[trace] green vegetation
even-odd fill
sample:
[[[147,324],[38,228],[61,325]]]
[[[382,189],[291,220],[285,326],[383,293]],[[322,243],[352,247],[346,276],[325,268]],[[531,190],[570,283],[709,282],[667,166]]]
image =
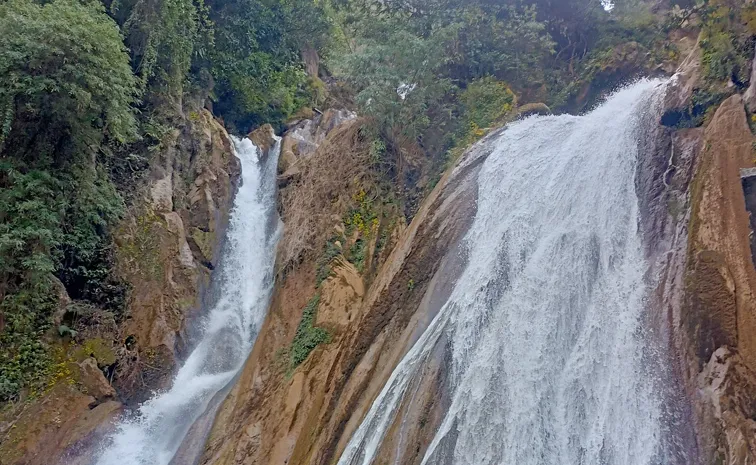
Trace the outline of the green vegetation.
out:
[[[204,120],[207,107],[233,131],[243,133],[264,122],[279,127],[291,116],[316,104],[354,107],[367,119],[358,136],[367,150],[365,175],[354,181],[357,195],[343,206],[346,235],[328,240],[316,265],[317,286],[330,276],[332,263],[342,252],[364,275],[370,258],[386,246],[393,222],[401,214],[409,220],[448,162],[489,129],[516,113],[518,103],[542,102],[555,109],[582,111],[609,87],[678,56],[666,35],[694,12],[701,19],[706,86],[697,90],[691,106],[673,117],[676,125],[700,125],[711,107],[748,82],[756,23],[756,7],[729,0],[713,0],[668,11],[649,0],[616,0],[610,12],[595,0],[7,0],[0,2],[0,346],[0,402],[23,398],[25,387],[39,391],[55,371],[54,346],[64,337],[84,345],[83,321],[105,315],[119,324],[125,316],[126,285],[115,274],[114,228],[137,197],[153,163],[183,135],[193,133]],[[148,212],[138,216],[134,229],[120,245],[118,257],[154,280],[162,279],[154,217]],[[316,345],[328,339],[326,331],[312,326],[317,302],[306,308],[291,351],[291,366],[299,365]],[[91,315],[62,323],[53,315],[76,313],[59,307],[60,286]],[[206,254],[213,239],[197,229],[191,235]]]
[[[129,65],[129,59],[115,23],[106,16],[103,6],[93,2],[86,3],[58,0],[42,5],[25,0],[10,0],[0,6],[0,24],[3,34],[0,50],[0,74],[3,78],[0,91],[5,119],[0,140],[31,162],[67,162],[86,155],[87,147],[98,144],[105,136],[122,143],[136,136],[136,123],[131,107],[137,96],[136,81]]]
[[[323,282],[331,275],[332,270],[330,266],[334,259],[341,254],[341,247],[337,245],[337,242],[344,244],[344,237],[341,238],[332,238],[327,243],[323,253],[316,261],[316,286],[320,287]]]
[[[703,52],[702,59],[705,77],[710,81],[726,81],[731,80],[734,84],[742,86],[749,78],[748,61],[753,57],[753,46],[750,38],[756,31],[755,25],[749,19],[756,15],[756,7],[749,5],[741,9],[738,5],[732,5],[726,0],[712,0],[707,3],[701,12],[703,17],[703,26],[701,41],[701,47]]]
[[[292,343],[287,353],[289,361],[286,373],[290,373],[307,359],[309,355],[318,345],[330,342],[331,337],[325,329],[314,326],[318,306],[320,302],[320,294],[316,294],[308,303],[303,310],[302,317],[298,326]]]
[[[136,137],[136,123],[131,106],[137,95],[136,81],[129,65],[129,59],[116,25],[105,13],[103,5],[59,0],[42,5],[31,2],[13,0],[0,5],[0,27],[4,32],[0,44],[0,96],[5,104],[0,171],[0,319],[4,328],[0,334],[0,400],[13,398],[21,387],[43,379],[51,359],[41,337],[50,328],[49,319],[57,304],[52,274],[71,287],[71,296],[92,300],[104,307],[122,304],[123,290],[109,279],[107,224],[119,218],[124,203],[96,161],[96,147],[108,141],[123,143]]]
[[[498,124],[505,122],[507,117],[513,115],[517,101],[516,96],[506,83],[495,80],[491,75],[471,82],[465,90],[460,93],[459,99],[461,107],[462,123],[454,139],[454,145],[450,149],[447,155],[447,162],[444,167],[458,158],[464,151],[469,146],[486,134],[486,130]],[[431,188],[436,186],[434,182]]]
[[[703,76],[687,107],[670,112],[663,119],[663,123],[680,128],[695,127],[704,124],[723,100],[737,91],[742,91],[751,79],[749,63],[754,53],[754,44],[753,39],[756,34],[756,5],[750,4],[744,6],[739,3],[727,0],[711,0],[700,5],[693,10],[701,16],[701,44]]]
[[[51,375],[52,347],[58,338],[83,338],[76,322],[51,328],[61,283],[70,297],[100,311],[123,319],[126,287],[114,274],[113,228],[145,175],[150,160],[172,143],[169,136],[187,125],[198,123],[200,110],[207,100],[215,101],[215,111],[241,132],[265,120],[277,124],[298,108],[309,103],[318,84],[306,76],[300,63],[300,50],[325,48],[330,27],[322,5],[309,0],[210,2],[191,0],[11,0],[0,3],[0,156],[0,401],[17,399],[24,387],[41,387]],[[120,250],[156,280],[161,270],[150,233],[151,220],[146,217],[131,241]]]
[[[534,0],[493,2],[486,0],[334,0],[330,9],[334,41],[327,58],[328,69],[354,88],[356,105],[361,114],[372,117],[373,148],[371,158],[380,176],[397,184],[409,218],[414,210],[419,191],[428,192],[445,166],[492,125],[503,121],[502,115],[516,109],[515,95],[523,96],[524,103],[543,102],[551,108],[579,111],[594,103],[602,92],[674,55],[674,49],[666,42],[665,15],[652,12],[651,2],[639,0],[617,0],[610,12],[597,0]],[[425,185],[418,185],[417,179],[422,178]]]
[[[362,273],[365,269],[365,265],[368,244],[367,240],[360,238],[358,238],[350,248],[348,255],[348,260],[353,264],[358,271]]]

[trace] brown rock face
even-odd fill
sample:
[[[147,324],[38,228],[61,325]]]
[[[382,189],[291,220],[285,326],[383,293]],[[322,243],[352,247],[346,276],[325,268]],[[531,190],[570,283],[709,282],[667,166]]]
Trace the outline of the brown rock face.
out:
[[[756,368],[756,302],[753,297],[756,286],[756,272],[750,259],[749,223],[739,175],[739,169],[752,166],[752,137],[747,122],[742,100],[739,96],[733,96],[724,102],[717,111],[705,134],[704,148],[700,158],[700,168],[693,187],[690,231],[688,292],[690,313],[686,319],[697,343],[696,353],[702,361],[708,360],[717,348],[723,346],[738,347],[746,362],[752,369]]]
[[[462,258],[454,253],[455,260],[447,261],[443,258],[457,243],[475,211],[475,177],[482,161],[491,149],[485,142],[476,153],[468,153],[454,171],[439,182],[409,226],[399,233],[391,251],[378,259],[378,268],[373,276],[361,275],[354,266],[339,259],[334,260],[331,273],[319,290],[315,288],[315,260],[304,254],[304,261],[290,269],[277,288],[268,316],[241,376],[220,410],[201,462],[205,464],[328,464],[336,460],[399,360],[443,303],[457,273],[448,270]],[[329,330],[331,342],[318,347],[303,364],[287,375],[279,354],[290,345],[305,305],[316,292],[320,293],[316,324]],[[423,419],[423,428],[411,431],[406,446],[417,457],[419,448],[427,447],[427,431],[433,428],[437,412],[442,403],[436,393],[444,379],[431,374],[425,381],[427,391],[412,414]],[[305,174],[310,173],[307,163],[322,163],[328,156],[324,151],[341,140],[350,128],[336,129],[311,158],[300,160]],[[284,208],[285,234],[297,235],[302,225],[293,221]],[[333,217],[324,215],[317,220],[332,225]],[[343,190],[343,181],[323,184]],[[300,185],[292,185],[288,194],[296,196]],[[339,170],[330,170],[330,176],[340,177]]]
[[[110,421],[116,417],[121,407],[120,403],[112,401],[105,402],[90,409],[97,401],[91,396],[83,394],[75,387],[62,382],[41,399],[24,407],[24,412],[10,426],[0,442],[0,464],[5,465],[15,464],[22,465],[49,465],[59,463],[75,465],[85,465],[91,457],[82,457],[79,450],[94,443],[106,433],[111,426]]]
[[[151,177],[144,200],[136,202],[116,232],[118,273],[131,285],[128,306],[128,317],[122,329],[123,339],[129,342],[125,347],[127,354],[116,373],[115,384],[124,400],[132,404],[145,400],[154,389],[166,386],[175,364],[176,351],[181,349],[185,318],[200,306],[203,292],[209,284],[210,273],[218,258],[220,242],[224,234],[240,168],[227,133],[206,109],[190,116],[187,127],[182,131],[175,131],[164,145],[166,149],[152,162]]]
[[[756,271],[751,260],[749,218],[740,181],[739,169],[752,166],[752,138],[741,97],[736,95],[723,102],[706,130],[704,146],[700,155],[699,168],[691,190],[691,213],[684,303],[681,312],[681,322],[688,344],[689,374],[696,382],[697,404],[705,463],[720,461],[733,464],[753,463],[756,458],[754,432],[756,369]]]

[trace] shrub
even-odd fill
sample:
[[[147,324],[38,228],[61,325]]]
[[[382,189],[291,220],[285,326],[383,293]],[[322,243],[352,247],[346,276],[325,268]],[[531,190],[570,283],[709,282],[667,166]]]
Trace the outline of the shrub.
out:
[[[325,329],[314,326],[317,310],[320,300],[320,294],[316,294],[308,303],[303,312],[302,318],[298,326],[289,351],[289,373],[293,372],[293,370],[306,360],[311,352],[319,345],[330,342],[330,335]]]
[[[497,80],[490,75],[472,82],[460,95],[460,102],[463,108],[463,112],[467,127],[487,128],[493,123],[505,116],[514,110],[516,99],[514,94],[507,84]]]
[[[6,104],[3,113],[11,116],[19,140],[35,136],[34,143],[45,142],[50,145],[37,145],[36,149],[45,146],[47,153],[29,153],[33,157],[60,155],[58,141],[69,139],[80,150],[85,150],[102,139],[103,133],[118,141],[131,140],[136,134],[136,124],[131,107],[137,96],[136,80],[132,73],[127,52],[122,42],[118,27],[105,13],[103,6],[99,2],[68,0],[58,0],[42,5],[29,0],[12,0],[0,4],[0,75],[0,100]]]

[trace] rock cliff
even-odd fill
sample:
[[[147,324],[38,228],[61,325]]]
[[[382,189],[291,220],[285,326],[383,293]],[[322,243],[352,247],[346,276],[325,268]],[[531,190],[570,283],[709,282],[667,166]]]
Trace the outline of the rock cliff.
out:
[[[678,422],[693,425],[693,433],[679,446],[692,463],[748,464],[756,461],[754,410],[756,375],[754,338],[756,269],[751,258],[749,213],[746,208],[739,170],[754,166],[753,139],[742,96],[734,94],[712,109],[703,127],[687,129],[654,124],[649,128],[638,177],[643,229],[648,255],[658,276],[658,286],[651,302],[650,317],[659,342],[669,347],[673,357],[668,361],[670,372],[670,389],[683,389],[689,403],[670,408]],[[668,125],[670,115],[686,114],[702,84],[700,50],[696,46],[685,60],[669,85],[661,113],[661,122]]]
[[[302,463],[331,463],[337,459],[346,442],[401,357],[438,309],[445,293],[449,291],[463,259],[444,260],[445,253],[455,246],[475,210],[475,174],[491,147],[484,143],[464,156],[459,166],[441,180],[408,226],[397,223],[381,253],[372,240],[368,253],[375,266],[355,266],[344,257],[350,238],[330,260],[330,274],[318,285],[318,267],[323,259],[315,254],[302,254],[303,259],[284,267],[268,317],[244,371],[220,411],[201,464]],[[301,158],[295,165],[301,179],[282,188],[284,232],[283,244],[299,244],[302,250],[314,246],[291,239],[303,235],[311,240],[318,238],[307,231],[331,228],[327,234],[343,235],[347,227],[337,209],[326,215],[317,215],[314,222],[296,222],[298,198],[310,196],[307,178],[317,166],[336,157],[358,156],[362,148],[358,137],[346,137],[360,125],[358,120],[343,123],[331,131],[311,156]],[[318,294],[316,324],[330,331],[330,342],[320,346],[300,365],[290,370],[281,358],[294,337],[302,310]],[[333,168],[318,173],[324,186],[331,186],[327,196],[338,198],[340,189],[354,189],[342,171]],[[281,257],[290,257],[290,251],[282,248]]]
[[[37,400],[7,406],[0,414],[0,464],[48,465],[57,463],[86,464],[91,457],[91,448],[107,432],[125,404],[136,405],[169,381],[187,338],[185,323],[200,306],[207,293],[211,271],[217,260],[240,170],[230,139],[222,125],[206,110],[190,113],[184,125],[166,135],[159,151],[152,156],[147,178],[137,190],[127,213],[114,233],[116,244],[116,272],[129,287],[125,316],[120,322],[112,318],[94,325],[78,337],[84,342],[67,341],[60,347],[55,382],[47,392],[36,394]],[[59,319],[76,308],[61,286]]]

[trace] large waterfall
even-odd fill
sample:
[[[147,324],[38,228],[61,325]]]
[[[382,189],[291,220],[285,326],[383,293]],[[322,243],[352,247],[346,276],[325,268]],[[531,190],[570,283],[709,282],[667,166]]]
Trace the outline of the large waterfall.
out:
[[[211,308],[202,322],[198,343],[176,375],[170,390],[160,393],[141,406],[138,412],[121,423],[100,454],[97,465],[169,465],[193,424],[218,400],[216,396],[223,391],[235,377],[245,362],[264,319],[272,290],[275,247],[280,233],[280,223],[275,210],[276,197],[275,186],[278,146],[265,158],[249,139],[234,139],[235,152],[242,164],[242,182],[234,202],[227,238],[220,267],[214,276],[219,292],[217,303]]]
[[[642,119],[663,90],[660,81],[644,80],[620,90],[588,115],[530,117],[513,124],[500,134],[478,177],[478,211],[462,244],[469,262],[449,298],[422,335],[397,366],[341,456],[339,465],[375,464],[387,436],[396,434],[402,404],[431,358],[443,353],[448,403],[422,457],[422,464],[478,465],[647,465],[668,462],[663,407],[655,365],[659,356],[648,342],[644,306],[649,286],[644,275],[648,270],[639,233],[639,211],[635,180]],[[399,454],[387,463],[406,463]]]

